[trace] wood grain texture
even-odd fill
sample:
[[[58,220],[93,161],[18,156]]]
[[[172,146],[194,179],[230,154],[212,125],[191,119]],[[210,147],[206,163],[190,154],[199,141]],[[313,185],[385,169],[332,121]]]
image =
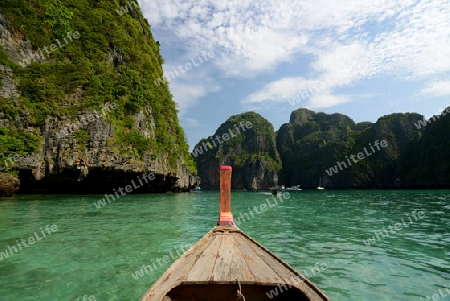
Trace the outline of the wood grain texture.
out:
[[[189,294],[185,300],[215,300],[212,295],[211,299],[202,296],[201,291],[207,292],[206,286],[221,285],[219,289],[232,293],[236,293],[237,287],[237,281],[246,287],[248,291],[256,293],[246,301],[257,300],[264,297],[263,289],[274,288],[280,285],[285,285],[290,291],[273,300],[291,300],[289,296],[298,300],[331,300],[319,290],[319,289],[302,275],[261,245],[234,226],[217,226],[177,260],[171,266],[140,300],[144,301],[181,300],[183,293]],[[162,299],[169,295],[170,299]],[[201,290],[196,294],[195,289]]]

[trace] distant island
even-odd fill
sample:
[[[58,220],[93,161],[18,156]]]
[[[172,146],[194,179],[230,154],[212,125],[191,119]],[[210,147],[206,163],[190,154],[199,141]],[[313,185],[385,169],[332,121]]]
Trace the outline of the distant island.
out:
[[[253,124],[252,128],[204,153],[194,156],[204,188],[218,188],[217,164],[228,164],[233,166],[233,189],[266,189],[278,184],[288,187],[298,185],[302,188],[316,188],[321,180],[321,185],[328,189],[374,189],[450,188],[450,106],[439,115],[426,120],[422,115],[415,113],[398,113],[380,117],[375,123],[367,122],[355,123],[350,117],[340,114],[327,114],[302,108],[292,112],[289,123],[285,123],[276,132],[268,121],[257,113],[249,112],[233,116],[224,122],[212,136],[199,141],[192,152],[196,152],[209,139],[221,135],[236,124],[249,121]]]

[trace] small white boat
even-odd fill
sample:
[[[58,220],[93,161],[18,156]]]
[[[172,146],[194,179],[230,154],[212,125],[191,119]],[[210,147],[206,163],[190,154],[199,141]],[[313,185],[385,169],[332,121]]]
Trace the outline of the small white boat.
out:
[[[283,191],[287,190],[286,189],[284,185],[278,185],[274,186],[270,188],[268,189],[270,189],[272,194],[275,195],[279,194],[278,193],[278,192]]]
[[[190,190],[192,192],[201,192],[201,190],[200,186],[196,186],[195,188]]]
[[[291,187],[286,188],[286,190],[291,191],[301,191],[302,189],[301,190],[300,185],[296,185]]]
[[[319,186],[315,188],[317,189],[315,190],[325,190],[325,188],[321,186],[321,176],[319,179]]]

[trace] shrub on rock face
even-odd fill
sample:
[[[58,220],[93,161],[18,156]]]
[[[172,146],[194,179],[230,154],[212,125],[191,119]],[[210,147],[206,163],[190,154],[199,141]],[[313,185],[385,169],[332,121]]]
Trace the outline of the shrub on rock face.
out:
[[[21,190],[25,192],[40,191],[74,193],[94,192],[101,193],[119,185],[124,179],[113,175],[132,172],[138,174],[152,170],[164,180],[158,185],[166,190],[189,190],[190,175],[196,173],[196,167],[189,153],[183,130],[179,124],[176,106],[163,73],[160,44],[153,39],[150,26],[136,3],[132,10],[122,14],[120,8],[127,8],[127,0],[111,1],[33,0],[2,0],[0,6],[0,35],[2,39],[0,47],[0,158],[16,154],[25,158],[29,156],[39,157],[33,173],[25,164],[10,166],[13,171],[20,170]],[[100,172],[92,172],[82,181],[77,181],[79,174],[73,171],[73,165],[79,157],[90,164],[87,168]],[[147,192],[164,190],[153,185]]]
[[[11,196],[19,189],[20,185],[20,181],[16,178],[3,173],[0,173],[0,197]]]
[[[219,185],[219,179],[217,171],[217,165],[229,165],[233,166],[232,180],[232,189],[264,189],[278,184],[278,173],[281,168],[281,161],[276,149],[274,129],[271,123],[258,114],[253,112],[247,112],[241,114],[232,116],[225,121],[216,131],[213,135],[200,141],[194,148],[193,155],[199,171],[199,175],[202,180],[202,186],[206,188],[217,188]]]

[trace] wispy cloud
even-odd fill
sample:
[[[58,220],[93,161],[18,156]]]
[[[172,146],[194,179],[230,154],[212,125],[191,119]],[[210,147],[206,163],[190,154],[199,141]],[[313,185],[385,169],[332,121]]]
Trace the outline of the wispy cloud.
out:
[[[191,107],[197,104],[197,100],[207,95],[207,91],[206,87],[200,84],[198,85],[180,83],[179,81],[174,81],[176,82],[171,83],[171,91],[174,96],[174,100],[176,101],[178,110],[180,111],[180,115],[183,115],[188,107]]]
[[[268,84],[260,90],[253,93],[244,99],[243,103],[244,105],[249,104],[260,104],[266,102],[286,102],[287,98],[291,98],[304,91],[308,91],[312,87],[317,84],[317,81],[310,80],[300,77],[289,77],[287,78],[283,78],[277,81],[272,82]]]
[[[180,112],[180,116],[184,116],[189,108],[197,106],[200,99],[210,93],[219,91],[220,87],[216,84],[214,79],[210,74],[208,70],[204,67],[207,64],[203,64],[194,69],[191,70],[184,73],[178,73],[180,76],[169,79],[170,85],[170,90],[174,97],[174,101],[177,103],[177,107]],[[170,63],[163,67],[166,75],[166,68],[169,72],[172,71],[171,66],[178,66],[175,63],[171,64]]]
[[[352,100],[351,96],[343,95],[342,95],[320,94],[322,95],[316,95],[312,97],[306,105],[305,107],[312,110],[326,108],[346,103]]]
[[[338,79],[327,85],[333,94],[340,87],[352,85],[360,81],[381,76],[398,78],[404,80],[420,80],[428,77],[445,73],[450,71],[450,17],[449,2],[440,1],[424,2],[407,1],[403,5],[387,8],[393,4],[384,3],[387,10],[380,11],[375,9],[371,15],[363,10],[359,11],[350,22],[351,12],[339,6],[341,17],[347,16],[347,22],[341,22],[335,33],[337,34],[335,38],[325,35],[325,39],[310,43],[307,50],[314,54],[316,58],[311,63],[313,77],[304,79],[294,78],[284,78],[266,85],[262,89],[251,94],[243,100],[244,106],[249,103],[278,102],[303,94],[310,86],[325,85],[328,78]],[[335,103],[340,104],[344,102],[342,96],[337,96],[332,101],[331,94],[310,93],[310,103],[329,104]],[[431,89],[437,93],[447,93],[447,86],[443,81],[425,90],[431,93]],[[378,22],[379,27],[370,31],[358,29],[367,22]],[[315,26],[323,28],[327,22],[321,19],[325,24]],[[379,23],[389,18],[391,22]],[[288,84],[295,81],[297,84]]]
[[[435,81],[437,82],[432,82],[427,84],[421,91],[420,94],[432,97],[439,97],[446,96],[450,95],[450,81]]]
[[[203,49],[212,49],[221,50],[231,54],[229,58],[215,62],[218,68],[232,76],[249,76],[272,69],[279,63],[291,60],[293,56],[308,40],[306,33],[292,32],[294,13],[301,13],[295,17],[297,23],[306,8],[311,6],[310,1],[282,2],[268,1],[258,2],[246,0],[232,0],[219,4],[215,1],[156,0],[142,3],[144,12],[148,12],[149,20],[153,27],[157,27],[167,32],[169,38],[173,38],[179,41],[183,41],[183,48],[187,55],[192,55]]]
[[[419,0],[387,0],[365,1],[356,0],[276,1],[272,0],[258,2],[247,0],[232,0],[224,2],[209,0],[155,0],[142,2],[143,11],[152,26],[164,34],[163,47],[176,47],[178,57],[190,58],[205,49],[227,52],[228,56],[212,61],[210,67],[213,73],[233,78],[254,77],[272,72],[283,63],[299,64],[299,58],[308,58],[308,63],[301,66],[309,72],[302,72],[301,77],[281,75],[279,79],[265,84],[261,89],[250,94],[241,103],[245,106],[255,106],[286,101],[315,84],[322,84],[332,77],[338,79],[321,92],[310,96],[307,101],[311,104],[341,104],[346,97],[333,95],[341,87],[348,87],[361,81],[377,77],[394,78],[406,81],[426,80],[450,72],[450,2],[446,0],[423,1]],[[181,107],[186,108],[195,104],[195,99],[207,95],[209,90],[204,87],[199,89],[196,82],[183,82],[175,92],[181,100]],[[435,90],[441,91],[436,85]]]
[[[185,118],[187,119],[182,119],[181,122],[184,123],[185,126],[190,127],[200,127],[200,123],[196,120],[191,118]]]
[[[242,101],[243,106],[246,107],[250,105],[257,107],[258,104],[262,105],[265,103],[285,102],[287,106],[287,100],[293,105],[305,104],[308,100],[309,101],[314,97],[329,95],[331,90],[342,86],[346,79],[345,77],[340,74],[335,74],[336,77],[323,77],[315,79],[308,79],[301,77],[295,77],[283,78],[277,81],[270,83],[260,90],[251,94]]]

